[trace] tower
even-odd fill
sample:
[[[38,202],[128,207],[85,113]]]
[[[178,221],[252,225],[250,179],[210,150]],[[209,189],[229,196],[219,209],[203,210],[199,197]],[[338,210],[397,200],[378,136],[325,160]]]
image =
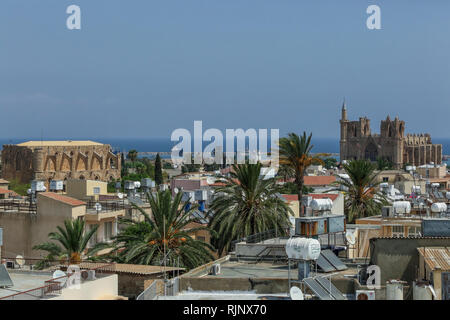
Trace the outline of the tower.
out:
[[[340,130],[340,161],[347,158],[346,157],[346,146],[348,126],[347,113],[347,109],[345,99],[344,99],[341,111]]]

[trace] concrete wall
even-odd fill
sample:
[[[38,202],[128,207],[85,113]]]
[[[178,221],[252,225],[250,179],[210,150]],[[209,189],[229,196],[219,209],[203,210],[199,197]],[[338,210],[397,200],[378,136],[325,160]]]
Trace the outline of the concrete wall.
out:
[[[439,247],[450,246],[450,238],[443,238],[375,238],[370,240],[370,250],[371,254],[370,259],[370,264],[378,265],[381,270],[381,282],[384,283],[388,280],[393,279],[398,279],[406,281],[410,284],[418,277],[419,255],[417,248],[422,247]]]
[[[50,300],[96,300],[104,298],[106,296],[118,296],[118,275],[113,274],[91,281],[86,281],[81,284],[79,288],[71,288],[71,287],[63,289],[60,295]]]
[[[98,199],[98,195],[107,195],[107,183],[102,181],[94,180],[71,179],[66,181],[66,191],[68,196],[78,199],[85,200],[92,199],[90,198]],[[94,188],[99,188],[100,190],[99,194],[94,194]]]

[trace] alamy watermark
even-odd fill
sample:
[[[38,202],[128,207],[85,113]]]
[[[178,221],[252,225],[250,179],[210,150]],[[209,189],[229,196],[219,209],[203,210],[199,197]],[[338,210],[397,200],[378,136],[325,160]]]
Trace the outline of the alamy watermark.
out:
[[[270,129],[270,152],[268,152],[268,141],[269,143],[268,129],[255,129],[251,128],[244,131],[244,129],[225,129],[225,137],[220,129],[210,128],[203,132],[203,125],[202,121],[194,121],[194,135],[187,129],[183,128],[179,128],[173,131],[171,135],[171,141],[178,142],[172,149],[171,158],[172,162],[177,165],[186,164],[192,164],[192,159],[194,164],[224,164],[236,164],[264,162],[277,169],[279,165],[279,154],[278,149],[279,129]],[[209,142],[204,149],[203,142]],[[226,152],[224,154],[224,144],[226,148]],[[192,151],[192,141],[194,145]]]

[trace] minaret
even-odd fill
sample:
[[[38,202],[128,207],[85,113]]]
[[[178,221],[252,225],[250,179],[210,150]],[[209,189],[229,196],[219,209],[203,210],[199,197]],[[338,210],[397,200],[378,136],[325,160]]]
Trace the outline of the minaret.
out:
[[[340,129],[340,161],[345,160],[347,156],[346,154],[346,150],[347,130],[348,125],[347,114],[347,110],[346,106],[345,97],[344,99],[341,112]]]

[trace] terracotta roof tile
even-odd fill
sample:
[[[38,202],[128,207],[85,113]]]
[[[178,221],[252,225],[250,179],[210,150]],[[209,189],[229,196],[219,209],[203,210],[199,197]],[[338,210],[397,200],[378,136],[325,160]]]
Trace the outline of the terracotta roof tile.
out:
[[[304,176],[304,184],[307,186],[318,186],[329,185],[337,180],[335,176]]]
[[[288,202],[294,201],[298,201],[298,195],[296,194],[282,194],[281,196]]]
[[[325,193],[321,194],[307,194],[310,196],[314,199],[321,199],[328,198],[334,201],[338,198],[339,194],[328,193]]]
[[[0,188],[0,194],[10,194],[14,193],[14,191],[2,188]]]
[[[42,192],[38,194],[52,199],[69,205],[74,206],[86,205],[86,202],[70,197],[58,194],[51,192]]]
[[[121,273],[137,274],[144,275],[151,275],[161,273],[165,271],[184,270],[184,268],[170,267],[159,266],[149,265],[125,264],[108,263],[94,262],[83,262],[78,266],[82,269],[105,271]],[[58,269],[63,265],[57,267]]]

